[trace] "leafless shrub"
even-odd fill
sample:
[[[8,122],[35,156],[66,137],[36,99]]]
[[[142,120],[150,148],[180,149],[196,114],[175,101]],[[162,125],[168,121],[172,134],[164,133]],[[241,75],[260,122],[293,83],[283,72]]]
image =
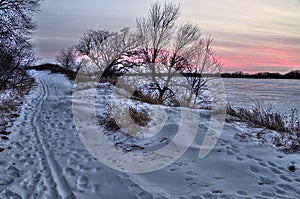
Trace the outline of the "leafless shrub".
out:
[[[153,104],[162,104],[167,106],[176,107],[180,106],[180,104],[179,100],[176,99],[176,95],[170,89],[166,90],[166,91],[163,96],[162,99],[160,99],[159,94],[155,85],[151,84],[147,84],[149,85],[144,85],[133,92],[133,93],[131,98],[143,102]]]
[[[147,125],[151,119],[149,114],[145,109],[139,110],[131,106],[129,108],[129,113],[134,122],[140,126],[144,126],[143,127]]]
[[[116,121],[120,120],[125,121],[123,120],[128,120],[128,118],[124,118],[124,116],[120,111],[119,113],[121,114],[113,114],[110,106],[108,104],[107,108],[108,107],[104,113],[100,118],[100,120],[99,124],[105,127],[106,130],[115,131],[119,130],[121,128],[120,127]],[[151,120],[151,118],[147,110],[142,108],[142,109],[133,106],[129,106],[128,110],[131,118],[136,124],[142,127],[146,126]]]
[[[116,122],[112,115],[111,109],[109,109],[107,108],[105,112],[100,116],[99,121],[99,125],[103,126],[106,130],[111,131],[116,131],[120,129],[120,128]]]
[[[140,150],[144,149],[144,147],[137,145],[135,141],[136,138],[133,135],[137,132],[129,132],[119,131],[121,130],[121,126],[119,126],[118,122],[122,121],[123,123],[129,120],[122,113],[122,112],[113,113],[112,109],[111,109],[110,105],[107,105],[106,111],[102,115],[99,120],[99,125],[103,126],[105,131],[104,133],[109,137],[113,137],[111,140],[114,144],[116,148],[123,150],[124,152],[128,152],[134,150]],[[129,111],[129,115],[136,125],[143,127],[148,125],[151,120],[150,116],[147,110],[143,109],[133,106],[129,106],[128,111]],[[135,127],[129,129],[135,131]],[[121,132],[122,136],[119,136]],[[131,125],[133,124],[129,124],[127,125]]]

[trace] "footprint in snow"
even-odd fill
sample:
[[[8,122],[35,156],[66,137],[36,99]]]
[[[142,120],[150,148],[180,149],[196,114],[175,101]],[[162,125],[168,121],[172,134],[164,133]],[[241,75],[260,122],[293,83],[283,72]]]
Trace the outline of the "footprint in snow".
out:
[[[76,181],[76,185],[78,189],[86,189],[88,186],[89,181],[88,177],[87,177],[83,175],[82,175],[78,177]]]

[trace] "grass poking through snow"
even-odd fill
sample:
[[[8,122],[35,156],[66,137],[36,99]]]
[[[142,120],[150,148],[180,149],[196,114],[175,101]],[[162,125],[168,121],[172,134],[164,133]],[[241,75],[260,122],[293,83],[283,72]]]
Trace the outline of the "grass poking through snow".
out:
[[[239,118],[244,121],[256,127],[263,128],[264,130],[260,132],[255,132],[255,135],[250,135],[249,133],[243,134],[239,134],[238,138],[242,140],[250,136],[254,136],[264,142],[267,142],[267,138],[266,136],[265,129],[274,131],[277,133],[273,133],[271,139],[269,139],[271,143],[279,148],[286,153],[294,153],[300,151],[300,126],[299,115],[297,109],[292,109],[289,116],[273,111],[271,103],[266,103],[262,101],[254,101],[255,106],[254,109],[250,110],[243,107],[234,107],[228,104],[227,109],[228,114]]]

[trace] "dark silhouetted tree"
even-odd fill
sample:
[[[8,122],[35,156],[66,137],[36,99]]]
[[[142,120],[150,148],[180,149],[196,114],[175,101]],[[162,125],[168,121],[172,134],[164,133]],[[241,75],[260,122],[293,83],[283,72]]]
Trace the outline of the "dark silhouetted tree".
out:
[[[75,66],[76,62],[76,53],[73,48],[67,48],[69,49],[64,49],[60,51],[56,57],[57,62],[61,65],[66,68],[71,69]]]
[[[73,47],[65,49],[64,49],[59,52],[56,57],[57,62],[62,66],[77,73],[81,68],[87,64],[88,60],[80,55]]]
[[[32,44],[30,40],[31,39],[32,31],[37,27],[33,19],[33,15],[37,12],[39,8],[40,0],[0,0],[0,75],[0,87],[6,88],[9,80],[13,75],[15,71],[19,70],[20,67],[30,64],[35,59],[32,50]]]
[[[138,46],[139,42],[134,35],[131,33],[129,28],[124,28],[117,32],[111,32],[107,30],[91,30],[84,34],[77,45],[75,47],[79,53],[83,56],[87,56],[92,63],[97,67],[102,77],[107,77],[117,69],[113,68],[122,63],[122,68],[117,70],[124,69],[131,66],[130,62],[123,58],[128,57],[130,52]]]

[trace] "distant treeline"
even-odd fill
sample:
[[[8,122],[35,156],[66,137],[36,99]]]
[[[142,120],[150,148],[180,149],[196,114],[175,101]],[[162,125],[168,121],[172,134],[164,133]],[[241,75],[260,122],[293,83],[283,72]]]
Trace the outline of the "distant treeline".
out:
[[[268,79],[266,78],[273,79],[300,79],[300,70],[294,70],[285,74],[266,72],[264,72],[253,74],[244,73],[240,71],[232,73],[223,73],[222,72],[221,77],[226,78],[249,78]],[[44,64],[36,66],[27,67],[26,69],[45,70],[49,70],[54,73],[61,73],[65,74],[71,79],[75,79],[76,75],[76,72],[56,64],[52,64],[46,63],[48,64]],[[173,76],[197,77],[217,77],[220,75],[216,74],[207,74],[203,75],[194,73],[174,73]],[[143,76],[145,75],[148,76],[152,74],[143,73],[139,74],[133,73],[135,74],[126,73],[127,76]],[[114,73],[110,75],[114,77],[125,75],[122,73]],[[159,76],[166,76],[169,74],[167,73],[160,73],[156,75]]]
[[[222,73],[221,76],[225,78],[251,78],[268,79],[300,79],[300,70],[294,70],[285,74],[266,72],[262,72],[254,74],[252,74],[244,73],[240,71],[232,73]]]

